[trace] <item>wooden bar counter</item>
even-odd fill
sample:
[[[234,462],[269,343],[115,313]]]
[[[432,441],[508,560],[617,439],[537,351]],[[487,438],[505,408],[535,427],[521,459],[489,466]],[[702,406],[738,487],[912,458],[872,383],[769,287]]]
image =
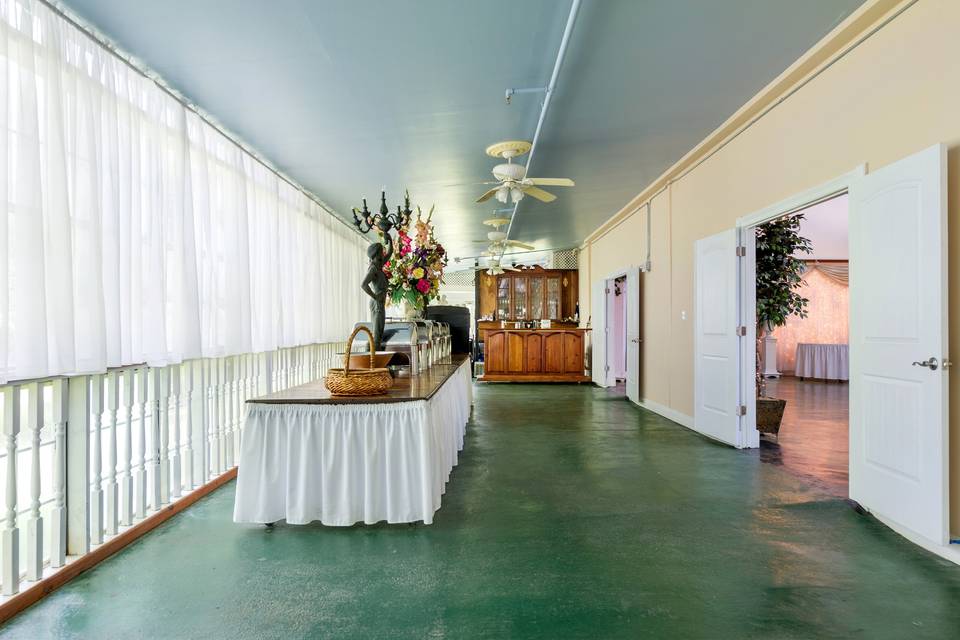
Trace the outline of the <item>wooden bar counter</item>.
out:
[[[590,329],[570,328],[551,329],[486,329],[484,340],[484,375],[478,380],[490,382],[587,382],[591,379],[584,374],[584,359],[585,333]]]

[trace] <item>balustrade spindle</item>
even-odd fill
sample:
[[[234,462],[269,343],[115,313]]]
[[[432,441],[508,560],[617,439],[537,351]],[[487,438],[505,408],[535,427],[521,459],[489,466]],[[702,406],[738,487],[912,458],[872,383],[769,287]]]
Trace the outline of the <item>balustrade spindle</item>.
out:
[[[268,394],[278,389],[274,378],[277,365],[275,358],[275,352],[269,351],[263,353],[263,364],[264,368],[263,372],[264,384],[265,384],[264,393]]]
[[[223,409],[223,447],[224,451],[223,464],[223,470],[227,472],[233,465],[233,389],[234,361],[232,357],[226,357],[224,361]]]
[[[240,450],[242,435],[245,400],[249,397],[249,371],[248,367],[249,359],[248,354],[238,357],[238,391],[235,401],[235,421],[234,440],[235,464],[238,464],[240,456]]]
[[[27,414],[27,423],[30,434],[31,466],[31,495],[29,515],[26,524],[26,580],[35,581],[42,577],[43,567],[43,520],[41,516],[41,484],[40,449],[41,431],[44,425],[44,409],[43,385],[34,383],[28,386],[29,400]]]
[[[133,476],[134,494],[134,505],[136,518],[141,519],[146,517],[147,503],[147,472],[146,441],[149,399],[149,386],[150,371],[148,367],[138,368],[138,400],[140,405],[139,436],[137,448],[137,461]]]
[[[62,567],[65,563],[67,541],[66,482],[66,435],[68,408],[67,379],[55,379],[52,385],[52,417],[54,433],[53,484],[54,502],[50,514],[50,566],[54,568]]]
[[[221,461],[222,472],[227,471],[232,465],[232,453],[230,445],[232,438],[232,409],[230,401],[231,387],[230,383],[231,367],[232,362],[230,357],[224,357],[222,364],[222,371],[223,375],[221,387],[221,444],[222,448]]]
[[[170,448],[170,497],[175,498],[181,497],[181,483],[180,433],[181,415],[180,392],[180,379],[181,365],[170,366],[170,383],[172,404],[174,408],[173,419],[173,427]]]
[[[219,394],[220,362],[217,358],[210,361],[210,374],[209,387],[211,396],[210,401],[211,418],[210,423],[210,477],[216,477],[221,473],[220,460],[221,462],[220,451],[221,447],[219,433],[220,425]]]
[[[282,369],[283,365],[282,356],[282,351],[278,349],[270,353],[273,360],[273,378],[272,383],[274,391],[279,391],[283,389],[282,382]]]
[[[119,402],[119,391],[120,375],[114,371],[107,374],[107,406],[109,418],[108,457],[108,466],[105,497],[106,505],[106,519],[105,526],[107,535],[116,535],[118,531],[118,523],[119,519],[118,506],[117,461],[117,433]]]
[[[159,381],[158,403],[159,413],[158,429],[155,433],[154,445],[153,449],[157,471],[154,477],[156,484],[153,493],[155,510],[159,509],[161,505],[169,503],[170,472],[168,451],[169,443],[170,395],[170,367],[164,367],[157,370]]]
[[[266,353],[261,354],[254,354],[254,385],[255,391],[254,395],[258,395],[266,393],[267,387],[263,375],[265,369]]]
[[[193,430],[193,393],[194,371],[194,364],[192,361],[184,364],[183,389],[184,401],[186,405],[186,416],[184,453],[183,456],[185,461],[183,479],[184,485],[188,491],[194,489],[194,456],[192,444]]]
[[[92,475],[90,494],[90,538],[92,544],[97,545],[103,543],[103,504],[102,481],[102,441],[101,437],[102,427],[103,401],[103,374],[90,375],[90,407],[93,423],[92,440],[90,444],[91,453]]]
[[[132,525],[133,511],[132,446],[134,393],[135,383],[135,369],[127,368],[123,373],[123,402],[125,417],[125,434],[123,452],[123,462],[119,484],[119,520],[122,525],[127,526]]]
[[[0,532],[0,560],[2,560],[2,570],[0,574],[1,589],[2,595],[12,595],[18,593],[20,576],[19,565],[19,532],[17,526],[17,500],[16,443],[20,425],[20,386],[8,386],[0,389],[3,394],[4,421],[2,425],[6,455],[6,468],[5,515],[2,532]]]

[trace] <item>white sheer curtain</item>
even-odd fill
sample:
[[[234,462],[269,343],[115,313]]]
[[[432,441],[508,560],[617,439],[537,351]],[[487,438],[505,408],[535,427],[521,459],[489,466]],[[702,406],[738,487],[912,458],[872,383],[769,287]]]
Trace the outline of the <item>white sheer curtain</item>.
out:
[[[356,282],[363,272],[365,243],[315,203],[98,44],[35,0],[0,0],[0,202],[6,206],[0,218],[0,381],[103,370],[107,367],[146,361],[156,366],[198,356],[214,356],[343,339],[354,321],[367,316]]]

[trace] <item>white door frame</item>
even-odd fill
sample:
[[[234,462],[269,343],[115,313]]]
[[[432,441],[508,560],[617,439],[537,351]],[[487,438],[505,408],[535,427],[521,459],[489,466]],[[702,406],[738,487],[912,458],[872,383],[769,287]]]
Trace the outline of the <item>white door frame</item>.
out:
[[[644,267],[632,264],[626,267],[617,269],[606,276],[593,281],[595,283],[601,280],[604,284],[604,290],[610,289],[617,278],[623,277],[627,277],[630,270],[637,267],[642,275],[645,271]],[[608,369],[604,379],[608,384],[605,386],[616,386],[609,383],[611,377],[610,358],[611,352],[609,343],[611,331],[603,332],[604,338],[602,342],[602,346],[606,355],[605,363]],[[597,339],[597,327],[593,327],[593,335],[592,348],[597,350],[600,340]],[[609,312],[610,306],[608,296],[610,295],[605,293],[605,306]],[[608,312],[606,320],[608,326],[611,319]],[[629,368],[626,373],[629,375]]]
[[[614,288],[616,279],[622,277],[626,278],[627,270],[618,270],[605,277],[606,288],[611,293],[607,293],[608,299],[608,311],[614,307],[613,298],[610,298]],[[613,330],[606,333],[606,343],[607,363],[610,368],[608,374],[608,383],[611,379],[614,383],[610,386],[616,386],[616,376],[612,364],[612,357],[613,351],[610,344],[613,336]],[[614,326],[615,320],[611,315],[608,319],[611,329]],[[624,325],[624,331],[626,331],[626,325]]]
[[[851,171],[831,180],[804,191],[738,219],[736,223],[746,248],[746,254],[741,262],[740,276],[741,306],[741,319],[756,318],[756,265],[754,228],[765,223],[805,209],[811,206],[844,194],[848,191],[852,182],[867,173],[867,164],[862,164]],[[756,337],[756,322],[744,322],[746,336],[741,345],[741,382],[743,390],[751,390],[755,387]],[[756,429],[756,393],[744,392],[744,401],[746,411],[744,418],[744,430],[749,441],[754,442],[753,447],[759,446],[759,433]]]

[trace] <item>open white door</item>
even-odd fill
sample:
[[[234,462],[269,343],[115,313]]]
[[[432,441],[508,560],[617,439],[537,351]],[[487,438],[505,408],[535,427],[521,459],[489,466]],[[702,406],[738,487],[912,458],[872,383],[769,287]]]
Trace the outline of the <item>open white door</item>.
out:
[[[626,317],[626,339],[627,343],[626,364],[626,393],[629,400],[635,403],[640,404],[640,348],[641,344],[640,329],[640,269],[632,266],[627,272],[626,283],[627,302]]]
[[[746,446],[741,437],[740,352],[738,315],[739,307],[738,280],[737,229],[730,229],[719,234],[697,241],[695,245],[695,385],[694,429],[705,435],[739,448]]]
[[[947,357],[946,152],[940,144],[856,180],[850,187],[850,380],[849,496],[892,526],[904,528],[936,544],[948,543],[948,376],[942,364]]]
[[[591,295],[592,317],[591,323],[592,331],[591,339],[592,347],[592,367],[591,371],[592,381],[599,386],[604,387],[610,386],[608,372],[607,341],[610,315],[608,309],[607,280],[598,280],[593,283]]]

